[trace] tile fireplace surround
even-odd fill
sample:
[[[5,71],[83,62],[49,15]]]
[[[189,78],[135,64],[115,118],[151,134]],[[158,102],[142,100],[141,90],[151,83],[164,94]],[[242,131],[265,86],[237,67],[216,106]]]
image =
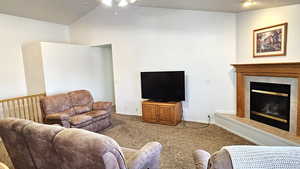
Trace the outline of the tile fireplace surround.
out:
[[[249,87],[250,81],[272,83],[276,83],[287,84],[291,85],[291,94],[290,115],[291,113],[290,121],[291,119],[290,128],[290,133],[294,135],[300,136],[300,85],[297,83],[300,82],[300,62],[290,62],[288,63],[260,63],[254,64],[256,63],[250,64],[231,64],[236,68],[237,78],[237,116],[243,118],[249,118],[250,114]]]

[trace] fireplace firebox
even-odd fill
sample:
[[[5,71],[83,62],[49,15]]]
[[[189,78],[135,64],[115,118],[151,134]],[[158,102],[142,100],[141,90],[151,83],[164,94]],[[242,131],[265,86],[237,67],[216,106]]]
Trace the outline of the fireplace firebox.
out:
[[[290,130],[290,96],[291,86],[286,84],[265,83],[257,82],[250,82],[250,118],[257,121],[279,128],[288,131]]]

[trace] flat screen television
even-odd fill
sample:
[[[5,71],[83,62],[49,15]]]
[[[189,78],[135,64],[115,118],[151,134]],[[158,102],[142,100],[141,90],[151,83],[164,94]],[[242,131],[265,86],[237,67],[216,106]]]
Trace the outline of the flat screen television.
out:
[[[183,71],[166,71],[162,72],[141,72],[141,76],[142,98],[145,99],[149,99],[155,101],[160,101],[164,102],[173,101],[184,101],[185,99],[185,72]]]

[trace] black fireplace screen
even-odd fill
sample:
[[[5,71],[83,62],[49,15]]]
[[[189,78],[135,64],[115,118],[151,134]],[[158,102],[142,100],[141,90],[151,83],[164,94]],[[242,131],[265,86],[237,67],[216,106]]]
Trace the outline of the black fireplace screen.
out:
[[[285,130],[289,131],[290,115],[290,85],[283,84],[267,83],[254,82],[250,82],[250,118],[257,121],[279,128]]]

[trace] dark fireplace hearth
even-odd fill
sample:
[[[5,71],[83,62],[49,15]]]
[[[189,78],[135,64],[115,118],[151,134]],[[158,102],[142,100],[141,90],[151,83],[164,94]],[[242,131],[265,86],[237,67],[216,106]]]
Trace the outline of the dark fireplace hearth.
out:
[[[251,82],[250,85],[250,118],[257,121],[279,128],[284,130],[289,131],[290,125],[290,92],[291,88],[290,85],[282,84],[269,83]]]

